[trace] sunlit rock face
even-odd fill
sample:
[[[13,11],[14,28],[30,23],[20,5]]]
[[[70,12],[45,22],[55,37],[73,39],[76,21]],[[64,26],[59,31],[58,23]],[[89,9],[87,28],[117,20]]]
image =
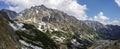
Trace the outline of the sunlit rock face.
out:
[[[12,43],[12,45],[11,46],[15,48],[25,49],[25,48],[42,49],[57,49],[61,48],[66,49],[66,48],[71,49],[87,49],[87,47],[90,47],[93,43],[95,41],[103,38],[102,36],[95,31],[86,26],[85,24],[75,18],[75,17],[67,15],[67,14],[61,11],[55,9],[51,9],[46,7],[43,5],[39,6],[32,7],[23,11],[19,13],[18,14],[15,18],[11,19],[12,18],[8,16],[10,15],[6,13],[4,18],[2,16],[1,18],[1,22],[2,24],[0,24],[2,27],[0,28],[1,32],[3,32],[1,28],[6,28],[3,30],[6,30],[8,34],[3,33],[5,34],[5,38],[1,33],[1,37],[2,35],[1,39],[5,42],[8,42],[3,39],[11,41],[9,45]],[[6,47],[4,48],[10,48],[8,47],[10,46]],[[3,26],[1,25],[3,24]]]
[[[83,24],[85,23],[83,23],[75,18],[75,17],[67,15],[67,14],[61,11],[55,9],[51,9],[46,7],[44,5],[38,6],[37,6],[29,8],[30,9],[25,9],[24,11],[20,12],[16,19],[19,21],[17,22],[31,24],[35,26],[39,31],[45,32],[45,34],[49,35],[47,36],[54,40],[54,42],[58,44],[59,45],[63,44],[64,45],[68,45],[73,48],[78,48],[76,47],[81,48],[85,48],[87,46],[91,45],[92,43],[92,41],[94,41],[98,39],[101,39],[101,35],[100,35],[95,31],[91,29],[85,25]],[[74,39],[77,41],[75,42],[71,41]],[[77,45],[75,44],[76,42],[77,44]],[[83,42],[80,42],[81,41]],[[84,44],[84,47],[83,46]]]
[[[91,33],[95,33],[95,31],[93,31],[88,27],[85,25],[80,21],[75,18],[75,17],[67,15],[67,14],[61,11],[55,9],[51,9],[46,7],[43,5],[40,6],[38,6],[32,7],[21,12],[19,14],[17,18],[19,22],[25,23],[32,24],[39,28],[40,30],[42,28],[46,30],[46,29],[51,30],[51,29],[56,30],[61,30],[61,29],[73,32],[75,33],[76,32],[78,34],[82,34],[83,31],[86,35],[87,37],[87,32],[88,34],[91,30]],[[97,36],[97,34],[93,34],[96,36]],[[89,33],[88,37],[90,35]],[[92,37],[93,36],[89,37],[92,38]],[[80,35],[83,36],[85,35]]]

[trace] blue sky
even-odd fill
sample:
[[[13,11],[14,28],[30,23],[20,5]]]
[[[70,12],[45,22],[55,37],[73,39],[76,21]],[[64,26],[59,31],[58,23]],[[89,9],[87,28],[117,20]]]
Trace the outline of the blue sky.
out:
[[[62,11],[70,15],[72,15],[76,17],[77,19],[82,20],[87,20],[85,19],[89,20],[89,19],[93,20],[98,21],[104,24],[104,23],[111,24],[120,25],[120,0],[0,0],[0,9],[9,9],[14,11],[19,12],[27,8],[31,8],[30,7],[35,5],[36,6],[43,4],[44,5],[49,8],[57,9]]]
[[[110,18],[112,19],[110,20],[116,19],[120,19],[120,7],[116,4],[114,0],[78,0],[78,3],[82,4],[86,4],[87,6],[87,8],[86,12],[89,17],[92,17],[96,15],[101,11],[105,14],[104,15]]]
[[[5,2],[0,1],[0,9],[2,9],[7,8],[7,4],[3,3]]]

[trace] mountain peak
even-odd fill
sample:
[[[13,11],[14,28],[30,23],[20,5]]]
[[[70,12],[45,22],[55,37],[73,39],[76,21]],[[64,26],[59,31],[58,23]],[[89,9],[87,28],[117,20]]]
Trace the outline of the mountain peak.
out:
[[[39,6],[36,6],[26,10],[25,9],[22,13],[21,11],[22,17],[16,19],[20,19],[17,21],[20,21],[24,23],[28,23],[32,24],[36,26],[39,26],[40,23],[41,25],[43,21],[45,24],[46,25],[42,25],[45,27],[42,27],[46,29],[46,27],[49,31],[49,29],[53,29],[57,28],[59,30],[63,29],[64,30],[71,31],[73,33],[78,32],[76,33],[81,34],[83,33],[80,33],[80,30],[85,30],[83,29],[87,30],[91,30],[92,32],[91,33],[96,33],[94,31],[93,31],[88,27],[84,25],[83,24],[83,23],[74,17],[66,14],[66,13],[60,11],[56,9],[52,9],[48,8],[43,5]],[[82,31],[84,32],[84,34],[86,34],[91,32],[86,31]],[[92,38],[93,40],[94,37],[98,35],[96,34],[96,35],[95,34],[93,38],[92,37],[89,38]],[[90,40],[88,38],[86,39]],[[89,34],[88,36],[90,35],[91,36],[91,35]],[[84,36],[84,35],[80,35],[83,36]]]
[[[46,6],[42,5],[38,6],[34,6],[30,8],[32,9],[48,9]]]
[[[42,7],[46,8],[46,6],[42,5],[39,6]]]

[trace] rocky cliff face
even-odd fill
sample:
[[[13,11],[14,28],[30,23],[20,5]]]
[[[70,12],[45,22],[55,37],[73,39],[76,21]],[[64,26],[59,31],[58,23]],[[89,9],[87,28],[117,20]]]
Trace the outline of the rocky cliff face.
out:
[[[92,30],[81,22],[82,21],[77,20],[75,17],[67,15],[67,14],[62,12],[55,9],[50,9],[46,7],[43,5],[41,6],[32,7],[29,9],[27,9],[20,13],[20,16],[19,14],[18,19],[20,22],[32,24],[36,26],[37,28],[39,26],[45,29],[49,29],[47,30],[51,29],[58,30],[65,30],[79,34],[82,34],[82,33],[86,34],[86,38],[88,34],[88,37],[90,35],[91,37],[92,33],[96,33],[92,36],[96,36],[97,37],[98,36],[95,31]],[[82,36],[84,35],[80,35]],[[40,26],[41,25],[43,26]]]

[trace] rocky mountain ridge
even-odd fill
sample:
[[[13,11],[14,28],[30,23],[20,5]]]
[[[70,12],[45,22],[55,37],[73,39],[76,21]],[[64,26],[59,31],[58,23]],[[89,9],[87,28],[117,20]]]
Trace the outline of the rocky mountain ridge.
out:
[[[87,20],[82,22],[84,23],[91,28],[97,31],[105,36],[110,39],[120,39],[120,35],[119,37],[120,33],[120,26],[116,25],[104,25],[101,23],[94,21]]]
[[[60,11],[55,9],[51,9],[46,7],[44,5],[38,6],[32,7],[21,12],[19,14],[16,19],[19,21],[17,22],[31,24],[33,25],[41,31],[44,32],[58,44],[63,44],[61,43],[68,44],[69,42],[70,46],[69,44],[70,47],[78,48],[82,48],[84,49],[85,47],[90,45],[91,44],[93,43],[91,42],[98,40],[98,39],[102,39],[101,35],[97,33],[95,32],[97,31],[92,30],[81,22],[82,21],[77,20],[75,17],[67,15],[66,13]]]

